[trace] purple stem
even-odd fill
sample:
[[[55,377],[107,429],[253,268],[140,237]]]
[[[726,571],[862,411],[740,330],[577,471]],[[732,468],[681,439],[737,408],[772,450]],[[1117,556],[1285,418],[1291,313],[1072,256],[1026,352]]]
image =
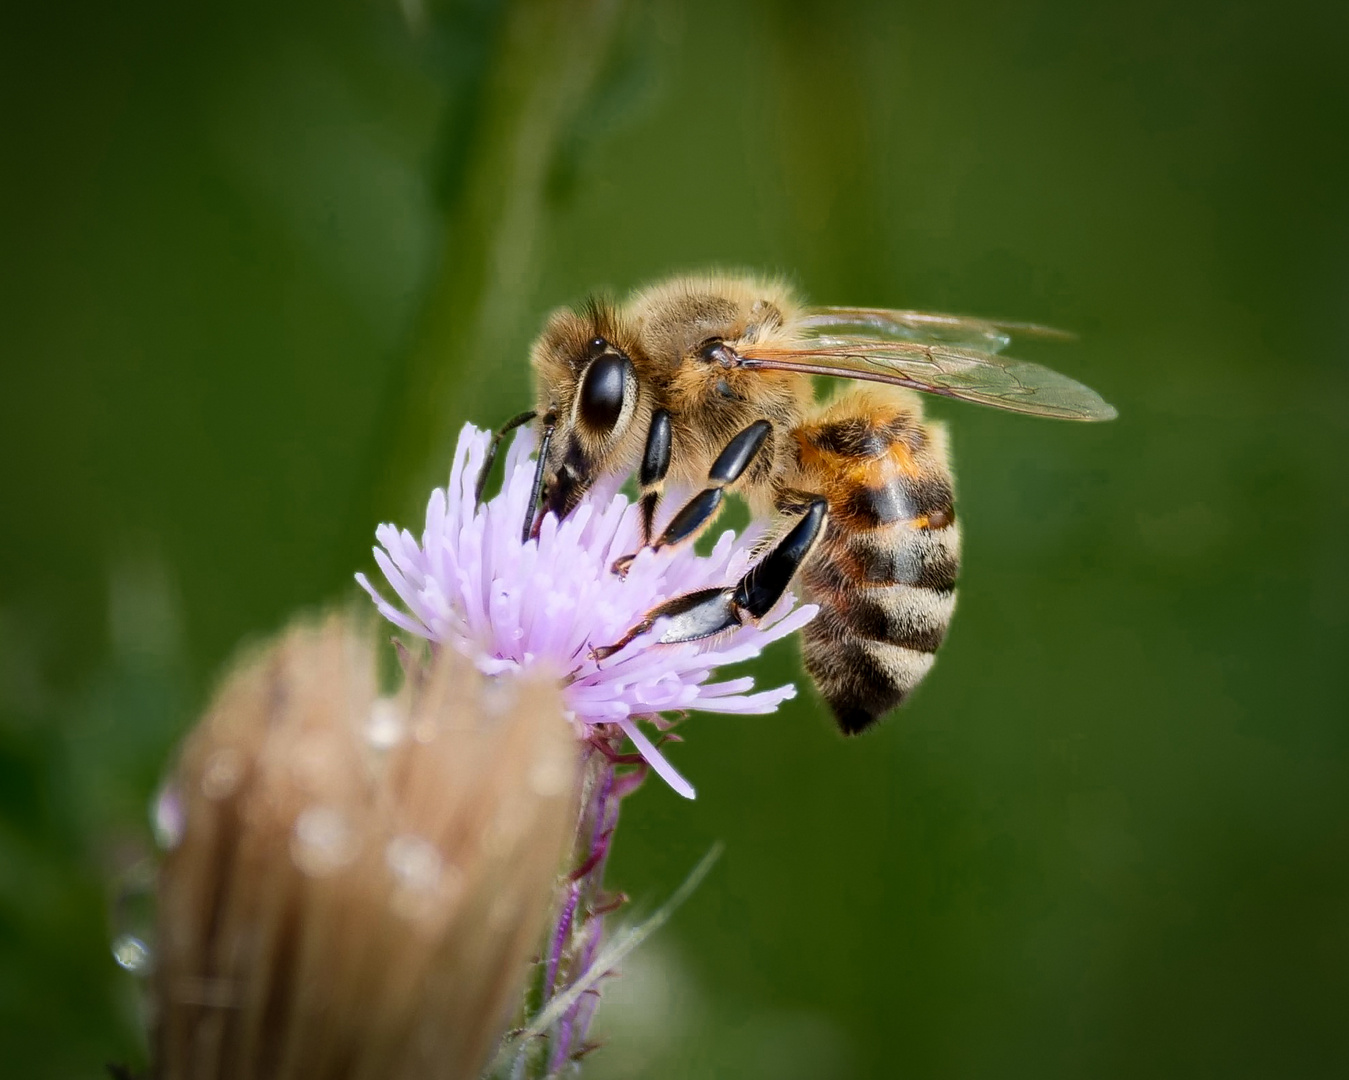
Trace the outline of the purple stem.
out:
[[[589,844],[585,850],[578,849],[578,866],[587,868],[584,874],[568,885],[568,892],[549,942],[544,1003],[589,973],[598,955],[603,937],[603,915],[593,913],[601,888],[621,799],[633,789],[626,776],[618,778],[614,764],[597,751],[590,760],[597,772],[591,784],[591,792],[579,832],[584,835],[589,824]],[[558,1074],[584,1042],[597,1004],[598,993],[585,995],[565,1012],[553,1031],[548,1059],[548,1076]],[[564,973],[563,966],[568,957],[572,958]]]
[[[551,936],[545,987],[545,1001],[553,996],[558,970],[566,943],[571,932],[573,920],[580,897],[580,892],[576,883],[571,883],[568,887],[568,896],[562,907],[557,924]]]

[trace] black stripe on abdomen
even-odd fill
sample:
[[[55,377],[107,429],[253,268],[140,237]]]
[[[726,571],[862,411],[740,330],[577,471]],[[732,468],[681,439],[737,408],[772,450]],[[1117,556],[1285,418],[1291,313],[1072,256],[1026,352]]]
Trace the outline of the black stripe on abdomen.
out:
[[[939,474],[925,473],[914,476],[898,471],[884,477],[884,482],[875,485],[859,484],[851,487],[839,506],[830,509],[853,529],[873,529],[916,519],[939,518],[946,524],[954,520],[953,489],[949,479]]]
[[[888,586],[857,587],[832,598],[829,604],[830,612],[856,636],[903,646],[921,652],[936,652],[943,640],[950,622],[955,600],[954,591],[938,592],[928,589],[901,584]]]
[[[805,665],[845,734],[857,734],[902,702],[928,672],[948,629],[955,605],[955,581],[959,563],[959,529],[953,525],[940,529],[917,529],[905,522],[882,529],[854,531],[835,518],[815,554],[803,570],[801,580],[809,599],[821,605],[821,611],[802,633]]]
[[[820,692],[830,706],[841,729],[846,734],[856,734],[869,727],[884,714],[900,704],[931,668],[934,654],[839,632],[822,611],[803,631],[805,665]]]
[[[897,535],[897,529],[840,533],[834,549],[840,575],[848,581],[874,585],[902,584],[949,592],[955,588],[960,562],[960,534],[958,528],[951,526],[941,529],[905,529],[903,535]]]

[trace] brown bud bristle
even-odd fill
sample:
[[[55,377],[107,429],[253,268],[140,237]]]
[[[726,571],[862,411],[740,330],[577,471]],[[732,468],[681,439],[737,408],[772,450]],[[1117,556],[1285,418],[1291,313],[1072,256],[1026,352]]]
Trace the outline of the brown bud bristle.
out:
[[[163,863],[159,886],[154,1067],[159,1080],[423,1080],[477,1077],[516,1004],[575,822],[580,755],[555,682],[483,677],[448,648],[394,699],[377,695],[373,647],[348,621],[333,617],[322,624],[297,626],[234,670],[185,744],[168,788],[181,814],[181,829]]]

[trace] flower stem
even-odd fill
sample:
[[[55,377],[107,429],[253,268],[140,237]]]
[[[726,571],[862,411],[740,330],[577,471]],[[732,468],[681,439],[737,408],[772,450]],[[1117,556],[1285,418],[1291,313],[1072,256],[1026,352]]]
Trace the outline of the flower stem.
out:
[[[622,799],[638,786],[646,771],[645,765],[627,766],[615,751],[616,738],[600,748],[591,746],[584,765],[582,805],[572,857],[573,870],[565,879],[542,961],[542,984],[527,1006],[527,1021],[540,1014],[553,1000],[590,975],[603,946],[605,917],[623,902],[604,893],[603,880]],[[600,993],[593,985],[566,1008],[538,1039],[523,1047],[512,1075],[533,1080],[563,1076],[571,1069],[576,1058],[588,1049],[586,1041]]]
[[[565,991],[556,995],[546,1008],[536,1008],[541,996],[537,992],[527,999],[525,1014],[531,1018],[526,1025],[506,1037],[489,1074],[494,1077],[526,1080],[544,1076],[545,1049],[540,1041],[582,995],[590,995],[599,980],[666,923],[677,909],[688,899],[706,877],[722,853],[723,847],[719,842],[709,850],[665,903],[643,921],[622,931],[593,958],[589,971],[578,976]],[[543,982],[544,965],[539,963],[533,985],[536,991]],[[582,1046],[571,1055],[571,1062],[576,1062],[593,1047]],[[618,788],[622,798],[622,783],[641,774],[634,774],[620,778]]]

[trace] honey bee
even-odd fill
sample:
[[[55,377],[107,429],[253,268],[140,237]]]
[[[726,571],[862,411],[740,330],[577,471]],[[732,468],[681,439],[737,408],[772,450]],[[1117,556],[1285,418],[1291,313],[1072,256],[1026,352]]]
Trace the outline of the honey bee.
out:
[[[601,475],[638,473],[643,545],[658,549],[690,543],[713,521],[730,490],[746,499],[754,515],[776,522],[762,555],[741,581],[675,598],[654,609],[619,642],[598,652],[607,656],[663,619],[661,643],[699,640],[764,617],[794,582],[821,613],[802,631],[804,664],[844,734],[859,733],[904,700],[930,669],[952,617],[961,547],[945,428],[923,417],[920,391],[1036,416],[1095,421],[1117,414],[1095,391],[1047,368],[997,355],[1015,336],[1066,337],[1040,326],[901,310],[807,306],[781,281],[713,274],[675,277],[640,290],[620,304],[599,300],[553,312],[532,348],[537,407],[511,420],[496,436],[533,420],[542,426],[533,500],[523,536],[537,529],[537,507],[564,517]],[[657,510],[666,486],[698,490],[657,533]],[[856,382],[820,402],[814,392],[816,375]]]

